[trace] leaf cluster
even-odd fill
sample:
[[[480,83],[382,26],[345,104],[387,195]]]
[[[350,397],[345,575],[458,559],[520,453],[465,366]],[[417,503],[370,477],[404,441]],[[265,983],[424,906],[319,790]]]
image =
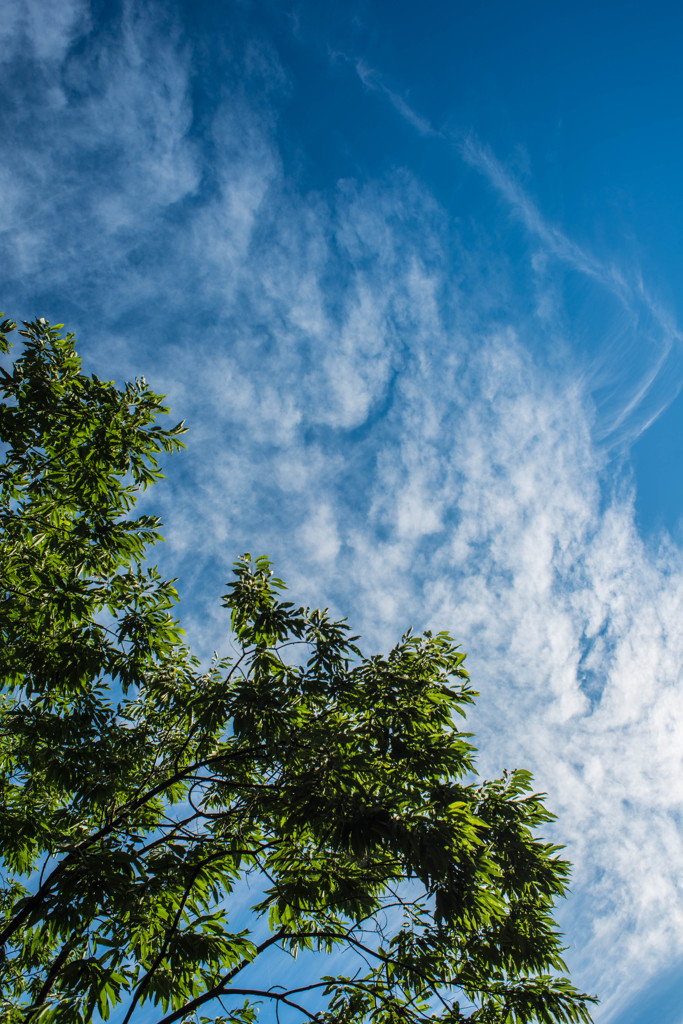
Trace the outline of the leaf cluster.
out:
[[[0,438],[5,454],[0,473],[0,682],[0,852],[5,878],[0,907],[0,1021],[69,1024],[116,1015],[124,1023],[156,1006],[159,1024],[191,1020],[253,1024],[259,1004],[322,1024],[388,1024],[589,1021],[589,1000],[567,981],[552,906],[566,891],[569,865],[537,833],[552,817],[522,770],[490,783],[476,780],[471,737],[458,726],[474,698],[462,653],[447,633],[406,634],[387,656],[364,656],[346,622],[284,600],[284,586],[266,558],[241,557],[223,601],[229,615],[235,655],[202,669],[185,645],[173,613],[177,592],[144,559],[159,535],[159,520],[134,514],[137,495],[161,476],[159,457],[182,446],[183,425],[162,427],[163,401],[141,379],[122,388],[83,373],[71,336],[39,320],[23,325],[24,350],[10,371],[0,371]],[[247,881],[258,896],[246,920],[241,910]],[[279,984],[264,985],[264,957],[271,973],[280,955]],[[0,348],[8,352],[12,322],[0,324]]]

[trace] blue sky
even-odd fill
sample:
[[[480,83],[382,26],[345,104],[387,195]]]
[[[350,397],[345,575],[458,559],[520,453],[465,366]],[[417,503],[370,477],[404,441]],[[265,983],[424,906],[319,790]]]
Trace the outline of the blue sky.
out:
[[[76,331],[87,367],[105,377],[147,376],[190,427],[188,448],[148,500],[167,524],[161,567],[180,578],[184,625],[202,654],[227,643],[218,601],[232,561],[245,549],[271,554],[298,601],[331,605],[376,647],[390,646],[407,626],[449,628],[463,644],[480,698],[473,718],[483,775],[528,766],[559,816],[556,831],[575,866],[572,894],[561,912],[575,981],[603,998],[595,1020],[617,1024],[681,1024],[683,944],[683,690],[682,345],[683,15],[665,3],[301,2],[90,3],[85,0],[5,0],[0,28],[0,257],[3,309],[18,318],[43,315]]]

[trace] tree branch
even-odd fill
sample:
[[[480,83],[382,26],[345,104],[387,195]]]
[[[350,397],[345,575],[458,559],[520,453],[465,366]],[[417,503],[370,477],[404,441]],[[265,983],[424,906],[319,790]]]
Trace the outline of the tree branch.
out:
[[[65,943],[52,965],[47,975],[44,983],[31,1007],[27,1010],[26,1021],[28,1022],[38,1009],[43,1006],[53,987],[56,981],[60,971],[70,953],[74,950],[82,934],[82,930],[76,933],[71,939]]]
[[[128,1024],[138,1001],[163,959],[173,936],[176,931],[185,906],[190,894],[204,863],[200,863],[196,866],[186,887],[178,907],[177,911],[170,929],[168,929],[164,940],[158,953],[151,966],[139,982],[134,991],[129,1008],[121,1024]]]
[[[305,1015],[311,1021],[319,1020],[319,1014],[313,1014],[304,1007],[287,998],[288,993],[284,994],[274,992],[270,990],[246,989],[231,989],[229,994],[234,995],[252,996],[276,1000],[294,1008]],[[194,1010],[205,1001],[204,997],[199,997],[179,1010],[161,1019],[157,1024],[171,1024]]]

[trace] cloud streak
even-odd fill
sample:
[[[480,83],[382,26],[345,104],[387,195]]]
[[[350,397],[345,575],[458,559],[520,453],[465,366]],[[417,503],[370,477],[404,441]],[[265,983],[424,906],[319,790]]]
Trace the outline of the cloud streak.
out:
[[[380,73],[371,67],[363,59],[354,59],[353,64],[355,70],[363,85],[385,97],[403,119],[423,137],[443,137],[442,133],[435,130],[426,118],[422,116],[401,97],[399,93],[389,88]]]

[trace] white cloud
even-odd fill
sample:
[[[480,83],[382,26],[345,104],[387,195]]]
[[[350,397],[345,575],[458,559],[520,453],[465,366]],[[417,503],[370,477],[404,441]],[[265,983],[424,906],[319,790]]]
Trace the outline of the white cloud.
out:
[[[116,299],[129,307],[150,294],[148,275],[131,264],[131,254],[159,234],[167,209],[193,195],[199,182],[194,146],[189,136],[192,113],[189,97],[189,55],[172,20],[149,8],[143,12],[125,4],[120,20],[98,33],[88,33],[87,9],[80,4],[45,4],[32,0],[25,16],[14,23],[12,42],[18,46],[30,22],[34,45],[26,50],[19,75],[14,64],[0,69],[2,90],[15,101],[6,108],[4,173],[8,180],[3,196],[5,206],[1,244],[13,293],[31,292],[30,283],[38,279],[43,294],[54,288],[73,292],[75,279],[84,290],[95,287],[97,305],[106,306],[113,278],[126,282]],[[81,42],[78,52],[69,49],[69,41]]]
[[[62,60],[74,38],[90,26],[89,3],[85,0],[63,0],[58,4],[46,4],[40,0],[5,0],[0,23],[0,61],[11,61],[20,58],[26,59],[26,48],[41,61],[54,64]]]
[[[301,541],[309,553],[308,557],[315,562],[331,564],[338,556],[341,546],[341,542],[334,513],[330,506],[326,503],[322,503],[316,509],[312,510],[300,531]]]
[[[248,310],[253,322],[266,323],[267,345],[236,337],[226,377],[216,373],[216,359],[198,365],[199,378],[212,372],[211,403],[193,414],[207,432],[212,416],[220,425],[220,438],[192,471],[201,479],[202,508],[193,507],[191,558],[211,550],[216,538],[270,552],[292,586],[294,599],[331,605],[378,646],[390,645],[407,625],[450,628],[469,653],[470,671],[482,695],[473,717],[485,775],[516,765],[530,766],[559,816],[556,832],[575,864],[573,894],[564,914],[577,983],[603,995],[602,1020],[663,964],[683,955],[683,850],[678,835],[682,806],[683,699],[679,678],[683,655],[683,563],[681,552],[668,540],[659,551],[646,546],[637,533],[631,495],[608,482],[604,450],[595,443],[595,412],[586,381],[542,368],[510,317],[488,315],[486,287],[474,279],[482,254],[460,252],[459,274],[469,281],[469,293],[450,295],[445,309],[446,273],[420,250],[391,212],[421,201],[402,180],[384,184],[380,218],[374,189],[350,193],[333,208],[316,197],[313,216],[302,219],[303,199],[282,208],[283,178],[277,169],[253,218],[242,267],[267,267],[250,285]],[[333,230],[355,259],[333,317],[325,274],[333,257],[326,241]],[[441,251],[443,268],[450,264],[437,217],[423,226],[424,252]],[[216,517],[227,500],[229,527],[216,529]],[[255,241],[263,231],[277,254]],[[216,454],[227,437],[229,456]]]

